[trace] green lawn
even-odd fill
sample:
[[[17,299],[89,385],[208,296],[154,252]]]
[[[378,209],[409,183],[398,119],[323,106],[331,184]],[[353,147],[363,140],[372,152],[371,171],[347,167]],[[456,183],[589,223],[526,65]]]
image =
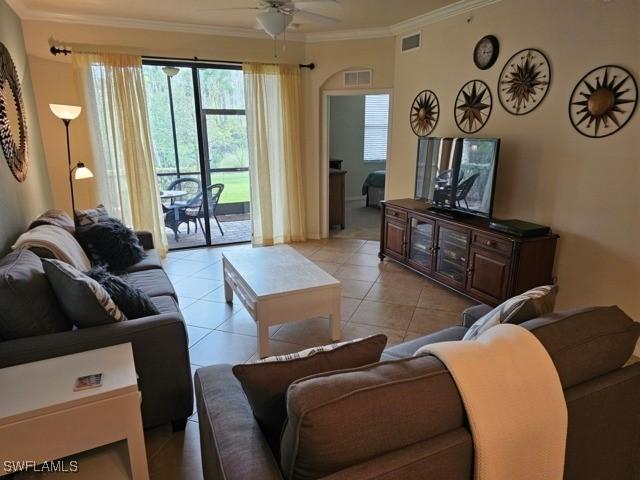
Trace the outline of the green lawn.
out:
[[[249,171],[245,172],[220,172],[211,174],[212,180],[211,179],[212,184],[216,183],[220,183],[224,184],[224,189],[219,203],[225,203],[250,202],[249,175]]]

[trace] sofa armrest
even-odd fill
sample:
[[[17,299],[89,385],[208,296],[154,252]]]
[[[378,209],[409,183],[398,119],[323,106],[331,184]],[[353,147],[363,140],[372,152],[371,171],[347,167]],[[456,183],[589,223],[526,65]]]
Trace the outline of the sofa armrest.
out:
[[[195,375],[195,386],[200,435],[203,470],[205,480],[219,479],[232,480],[254,479],[259,480],[282,480],[282,474],[257,422],[254,417],[250,406],[240,384],[232,373],[231,365],[215,365],[198,369]]]
[[[182,319],[178,314],[162,314],[133,320],[128,320],[101,326],[0,342],[0,368],[76,353],[123,343],[131,342],[142,398],[142,411],[144,427],[149,427],[172,421],[185,419],[193,412],[193,394],[186,328]]]
[[[144,250],[150,250],[155,248],[154,243],[153,236],[151,232],[142,230],[136,230],[135,233],[140,243]]]
[[[479,304],[468,308],[463,311],[462,316],[462,326],[469,328],[479,319],[483,316],[491,311],[493,307],[483,304]]]

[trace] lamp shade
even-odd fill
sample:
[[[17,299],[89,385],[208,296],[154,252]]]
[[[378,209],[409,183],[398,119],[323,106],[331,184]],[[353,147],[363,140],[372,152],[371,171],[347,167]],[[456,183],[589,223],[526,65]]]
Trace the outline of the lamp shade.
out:
[[[81,106],[75,106],[56,104],[50,104],[49,106],[54,115],[59,118],[65,120],[72,120],[76,118],[80,115],[81,111]]]
[[[85,166],[83,162],[79,162],[75,168],[74,177],[74,179],[78,180],[92,178],[94,176],[90,169]]]
[[[162,68],[162,70],[167,76],[171,78],[178,74],[180,70],[178,67],[170,66],[166,66]]]
[[[274,8],[256,15],[256,20],[270,36],[275,37],[284,32],[293,19],[291,15],[284,14]]]

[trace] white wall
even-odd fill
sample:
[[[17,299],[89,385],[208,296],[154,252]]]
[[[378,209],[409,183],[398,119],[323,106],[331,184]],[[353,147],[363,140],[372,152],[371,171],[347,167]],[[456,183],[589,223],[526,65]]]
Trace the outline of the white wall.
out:
[[[598,0],[504,0],[473,12],[473,20],[467,24],[467,16],[461,15],[423,28],[422,48],[417,52],[395,55],[394,108],[392,151],[387,170],[388,194],[392,199],[413,195],[413,188],[417,139],[409,127],[408,118],[410,104],[417,92],[428,87],[439,96],[441,115],[433,136],[461,135],[453,118],[453,105],[458,91],[465,82],[478,77],[490,85],[494,98],[493,112],[485,128],[475,135],[502,137],[495,203],[495,215],[502,218],[518,218],[549,225],[560,235],[556,271],[560,288],[557,306],[564,308],[588,305],[618,305],[631,317],[640,320],[640,249],[636,246],[640,235],[640,115],[637,111],[629,124],[615,135],[600,139],[591,139],[578,134],[571,125],[567,112],[569,97],[575,85],[585,73],[600,65],[617,64],[627,67],[640,81],[640,2],[636,0],[605,2]],[[503,65],[514,52],[534,46],[546,53],[553,69],[550,89],[543,103],[532,113],[519,117],[508,114],[496,99],[496,84]],[[495,34],[500,42],[500,55],[496,64],[487,71],[479,71],[472,62],[472,50],[478,39],[487,34]]]

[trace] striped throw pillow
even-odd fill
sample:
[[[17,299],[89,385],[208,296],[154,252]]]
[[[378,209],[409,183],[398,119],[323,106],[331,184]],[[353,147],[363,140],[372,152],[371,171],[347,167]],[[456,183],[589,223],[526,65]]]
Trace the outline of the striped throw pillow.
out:
[[[528,291],[507,300],[476,321],[469,329],[462,340],[474,340],[481,334],[494,326],[504,323],[513,323],[518,324],[531,319],[553,312],[555,305],[555,300],[558,288],[558,285],[548,285],[534,288]]]

